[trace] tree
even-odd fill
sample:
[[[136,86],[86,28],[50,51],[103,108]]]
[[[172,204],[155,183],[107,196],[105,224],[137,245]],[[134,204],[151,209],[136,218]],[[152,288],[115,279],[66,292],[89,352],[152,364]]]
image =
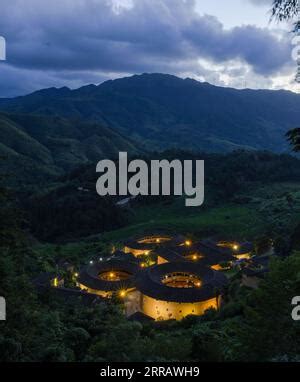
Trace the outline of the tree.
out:
[[[300,259],[299,252],[283,260],[278,259],[272,262],[270,271],[265,280],[261,282],[260,287],[251,294],[248,298],[243,321],[234,329],[237,335],[235,339],[239,346],[234,357],[235,360],[249,361],[270,361],[284,356],[288,360],[293,360],[299,354],[300,348],[300,328],[298,323],[291,318],[291,313],[292,309],[291,304],[293,297],[299,295],[300,279]]]
[[[293,151],[298,152],[300,151],[300,128],[296,128],[289,131],[288,131],[286,135],[288,140],[291,144],[293,147]]]
[[[280,21],[289,20],[293,18],[294,16],[298,15],[298,0],[274,0],[273,4],[272,13],[272,17]],[[293,151],[298,152],[300,151],[300,128],[296,128],[287,132],[286,137],[293,147]],[[295,30],[300,27],[300,22],[296,20],[295,26]]]
[[[204,323],[193,330],[192,341],[192,354],[194,359],[201,362],[219,362],[223,360],[220,345],[219,330],[213,329],[209,323]]]
[[[274,0],[273,4],[272,13],[272,18],[274,18],[280,21],[287,20],[288,20],[294,17],[298,12],[297,8],[298,2],[298,0]]]
[[[256,255],[260,255],[264,254],[269,251],[272,247],[272,241],[269,236],[265,235],[264,236],[258,237],[255,241],[254,245],[255,249],[255,253]]]

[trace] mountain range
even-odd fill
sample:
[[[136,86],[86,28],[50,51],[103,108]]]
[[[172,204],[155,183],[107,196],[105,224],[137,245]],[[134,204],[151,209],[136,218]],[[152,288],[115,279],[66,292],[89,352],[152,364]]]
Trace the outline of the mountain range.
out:
[[[289,149],[284,136],[288,129],[299,126],[300,116],[300,95],[289,91],[253,90],[247,89],[241,90],[219,87],[187,78],[183,79],[164,74],[144,74],[120,79],[107,81],[99,85],[89,85],[73,90],[65,87],[44,89],[25,96],[8,99],[0,99],[0,155],[10,159],[6,163],[11,171],[22,168],[23,173],[31,173],[36,165],[43,174],[61,174],[79,165],[115,155],[119,150],[134,153],[147,150],[158,151],[170,148],[177,148],[210,152],[229,152],[237,149],[256,150],[269,150],[275,152],[285,152]]]

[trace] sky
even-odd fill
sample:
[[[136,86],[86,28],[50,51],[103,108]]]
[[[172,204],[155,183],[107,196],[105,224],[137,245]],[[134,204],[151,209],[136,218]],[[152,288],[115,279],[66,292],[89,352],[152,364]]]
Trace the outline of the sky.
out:
[[[75,88],[92,83],[99,84],[106,80],[143,73],[169,73],[184,78],[188,77],[218,85],[239,88],[260,88],[297,90],[294,83],[296,64],[291,58],[292,44],[291,25],[270,22],[270,11],[272,0],[92,0],[1,0],[0,9],[0,35],[6,38],[7,50],[7,61],[0,61],[0,97],[10,97],[26,94],[42,88],[67,86],[71,88]]]

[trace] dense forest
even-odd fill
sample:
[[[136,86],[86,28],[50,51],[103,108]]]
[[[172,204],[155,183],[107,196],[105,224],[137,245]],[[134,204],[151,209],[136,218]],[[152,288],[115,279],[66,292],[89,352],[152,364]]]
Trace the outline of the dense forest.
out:
[[[130,223],[133,212],[144,204],[155,203],[164,200],[172,201],[175,197],[140,197],[134,202],[133,209],[116,207],[117,197],[100,198],[94,189],[98,175],[95,170],[95,164],[92,165],[81,166],[66,176],[58,177],[49,191],[49,186],[43,191],[37,188],[35,193],[19,192],[20,202],[26,212],[30,230],[40,240],[56,242],[70,240],[122,227]],[[173,150],[165,152],[148,154],[144,160],[155,159],[189,159],[194,160],[201,159],[205,160],[205,187],[210,191],[206,193],[205,207],[219,206],[229,201],[237,201],[240,195],[246,192],[249,188],[258,187],[263,184],[271,184],[277,182],[300,182],[300,168],[298,159],[286,154],[278,155],[266,152],[255,152],[239,151],[225,155],[219,154],[193,153]],[[240,202],[247,201],[248,196],[244,196]]]
[[[254,361],[299,361],[299,325],[291,320],[291,300],[299,290],[300,249],[299,240],[299,226],[287,225],[285,231],[280,227],[280,236],[289,244],[284,246],[280,256],[273,260],[268,275],[257,290],[252,290],[240,285],[239,276],[232,278],[225,295],[225,304],[219,312],[209,311],[202,317],[190,316],[179,322],[174,321],[141,323],[127,320],[122,311],[122,304],[117,300],[87,305],[77,298],[69,302],[51,291],[37,292],[31,280],[48,267],[47,261],[55,265],[54,259],[42,259],[34,244],[36,240],[62,242],[128,225],[137,210],[150,203],[154,206],[162,200],[136,200],[133,206],[122,209],[116,206],[113,200],[100,200],[92,190],[96,176],[93,165],[81,167],[66,176],[57,178],[54,185],[35,195],[14,191],[5,187],[6,179],[2,179],[0,212],[1,220],[0,295],[5,295],[8,302],[7,322],[1,322],[0,347],[1,361]],[[286,155],[278,155],[265,152],[237,152],[225,155],[217,154],[197,154],[172,151],[153,155],[155,157],[205,159],[207,166],[207,187],[212,190],[207,200],[208,208],[226,203],[243,203],[242,196],[247,198],[247,189],[261,185],[289,182],[300,182],[300,167],[296,158]],[[282,245],[277,245],[278,254]],[[83,192],[86,187],[91,192]]]
[[[86,306],[78,300],[68,304],[49,291],[38,296],[31,283],[31,278],[38,270],[36,254],[21,228],[22,218],[15,209],[14,200],[1,190],[1,224],[0,231],[1,239],[0,294],[6,296],[8,303],[8,321],[0,323],[0,352],[2,361],[162,361],[166,360],[209,361],[299,361],[299,325],[290,319],[290,300],[299,290],[300,253],[295,251],[293,255],[287,258],[279,258],[272,263],[271,270],[259,289],[254,291],[240,286],[238,280],[232,282],[226,293],[226,304],[219,312],[209,311],[202,317],[188,317],[180,322],[141,323],[128,321],[122,313],[121,308],[117,301]]]

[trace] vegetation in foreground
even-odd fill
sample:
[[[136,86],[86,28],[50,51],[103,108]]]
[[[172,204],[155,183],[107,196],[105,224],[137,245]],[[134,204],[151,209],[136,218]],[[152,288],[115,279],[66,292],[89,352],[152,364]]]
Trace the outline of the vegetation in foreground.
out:
[[[265,183],[255,181],[251,184],[240,180],[235,185],[238,192],[231,194],[225,188],[225,193],[212,195],[205,208],[184,213],[181,200],[172,200],[165,204],[160,200],[151,201],[150,206],[140,199],[132,207],[130,225],[117,230],[88,237],[77,242],[46,244],[37,244],[28,233],[28,227],[13,198],[9,198],[5,189],[1,194],[1,218],[0,295],[6,296],[8,303],[8,321],[1,322],[0,347],[1,360],[6,361],[167,361],[297,361],[300,348],[299,325],[291,319],[291,299],[299,292],[300,253],[299,232],[299,184],[285,181]],[[32,284],[32,278],[42,271],[52,271],[59,260],[69,260],[78,267],[96,255],[109,253],[111,243],[117,243],[129,235],[150,230],[157,227],[174,229],[200,237],[205,234],[223,233],[229,236],[235,234],[242,238],[252,238],[258,242],[264,234],[275,239],[275,249],[280,256],[272,263],[270,272],[257,290],[251,290],[240,285],[240,276],[238,272],[231,274],[229,287],[226,293],[226,303],[219,312],[209,311],[202,317],[190,316],[180,322],[170,321],[143,324],[126,320],[122,312],[122,306],[116,301],[88,306],[78,299],[69,304],[49,291],[38,295]]]
[[[8,305],[8,322],[1,322],[0,351],[2,361],[160,361],[168,360],[177,361],[297,361],[300,348],[299,325],[291,319],[291,300],[299,290],[300,253],[295,251],[292,256],[275,260],[268,275],[256,291],[241,287],[238,279],[233,278],[226,295],[227,302],[219,312],[208,311],[206,315],[201,317],[190,316],[180,322],[169,321],[143,324],[129,321],[122,315],[121,307],[116,302],[99,304],[94,306],[84,306],[80,300],[69,305],[48,291],[37,298],[30,279],[32,274],[37,268],[35,255],[17,224],[15,212],[2,198],[1,214],[6,216],[6,220],[1,219],[1,275],[0,293],[7,297]]]

